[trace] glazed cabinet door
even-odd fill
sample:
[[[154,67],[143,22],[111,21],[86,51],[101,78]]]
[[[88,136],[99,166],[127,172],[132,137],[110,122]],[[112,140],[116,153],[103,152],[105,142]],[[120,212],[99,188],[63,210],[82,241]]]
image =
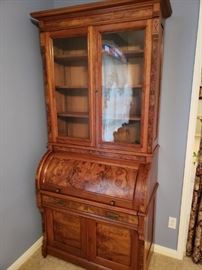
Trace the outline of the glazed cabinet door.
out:
[[[89,233],[89,239],[90,247],[89,249],[90,259],[96,263],[104,266],[110,269],[115,270],[137,270],[138,242],[138,237],[137,232],[127,228],[122,227],[109,223],[94,221],[89,221],[88,227]]]
[[[52,247],[77,256],[85,257],[86,249],[86,244],[85,240],[86,238],[85,221],[82,217],[59,210],[47,209],[45,210],[46,216],[46,223],[47,239],[47,243],[48,247]]]
[[[99,89],[99,115],[98,120],[99,136],[99,143],[102,147],[109,148],[120,149],[128,151],[141,149],[146,150],[147,136],[148,108],[148,101],[150,77],[149,74],[150,70],[151,30],[151,22],[149,21],[127,23],[97,27],[99,44],[99,54],[98,58],[100,62],[100,75],[98,79]]]
[[[93,145],[93,125],[94,121],[93,116],[93,100],[94,98],[92,93],[93,83],[93,75],[91,71],[93,67],[93,58],[92,53],[93,49],[90,44],[92,44],[91,39],[91,30],[81,28],[76,30],[60,31],[42,34],[42,41],[45,37],[46,60],[47,76],[48,81],[46,89],[47,93],[46,99],[47,97],[48,112],[50,119],[50,141],[58,143],[67,143],[85,145]]]

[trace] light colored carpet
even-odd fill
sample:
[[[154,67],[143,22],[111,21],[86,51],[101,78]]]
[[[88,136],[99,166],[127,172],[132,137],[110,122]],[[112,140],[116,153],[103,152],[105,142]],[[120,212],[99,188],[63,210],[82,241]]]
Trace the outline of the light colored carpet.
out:
[[[86,270],[66,262],[58,259],[51,256],[48,256],[44,259],[41,255],[41,253],[39,249],[26,263],[21,266],[18,270]],[[154,254],[152,258],[149,270],[202,270],[202,264],[197,264],[199,265],[194,264],[190,258],[186,258],[182,261],[177,260],[164,256],[156,254]]]

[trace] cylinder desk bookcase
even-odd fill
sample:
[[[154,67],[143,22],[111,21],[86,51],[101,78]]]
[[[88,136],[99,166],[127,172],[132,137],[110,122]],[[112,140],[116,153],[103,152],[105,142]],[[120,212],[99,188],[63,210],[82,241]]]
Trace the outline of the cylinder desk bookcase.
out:
[[[32,18],[37,24],[40,30],[41,51],[44,65],[44,77],[48,132],[48,150],[41,160],[36,177],[36,189],[38,206],[42,215],[43,231],[43,241],[42,252],[44,256],[50,254],[88,269],[113,270],[147,270],[152,252],[154,233],[155,200],[157,188],[158,128],[158,121],[162,52],[162,39],[165,19],[172,14],[169,0],[110,0],[76,6],[31,13]]]

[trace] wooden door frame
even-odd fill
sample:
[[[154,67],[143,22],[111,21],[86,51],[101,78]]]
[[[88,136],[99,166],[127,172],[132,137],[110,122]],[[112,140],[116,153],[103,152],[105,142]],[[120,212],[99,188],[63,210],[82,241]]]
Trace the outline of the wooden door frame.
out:
[[[193,75],[192,90],[190,106],[189,120],[187,137],[186,154],[185,159],[184,174],[182,194],[181,201],[181,207],[179,229],[178,237],[177,254],[179,259],[182,259],[185,254],[188,229],[190,212],[191,210],[192,197],[193,185],[193,181],[191,181],[192,168],[193,164],[193,150],[195,137],[195,133],[197,121],[198,97],[199,93],[199,89],[201,81],[202,61],[202,0],[200,0],[200,6],[198,24],[197,42],[196,43],[195,59]]]
[[[98,45],[99,49],[101,46],[101,34],[105,33],[127,31],[135,30],[133,31],[144,30],[145,32],[145,41],[144,41],[147,46],[145,44],[144,52],[147,57],[144,60],[144,74],[145,74],[143,82],[144,94],[144,98],[142,95],[142,107],[141,126],[143,126],[143,130],[141,136],[141,140],[140,144],[135,145],[131,144],[120,144],[112,142],[107,142],[102,140],[102,107],[101,103],[98,107],[98,115],[96,123],[98,132],[98,138],[96,144],[101,148],[106,150],[108,148],[116,150],[130,151],[141,152],[146,152],[148,145],[147,139],[148,135],[147,133],[148,125],[148,107],[144,104],[149,104],[149,96],[150,92],[149,91],[151,82],[150,81],[150,76],[147,76],[147,74],[150,74],[151,64],[151,57],[148,57],[148,55],[151,55],[151,51],[152,47],[151,43],[152,35],[152,27],[153,19],[149,19],[145,20],[134,21],[129,23],[128,22],[118,23],[113,23],[109,25],[103,25],[94,27],[96,29],[99,42]],[[100,75],[97,79],[97,83],[98,95],[99,99],[102,100],[102,79]],[[102,74],[101,70],[102,70],[101,56],[98,52],[99,70],[98,74]]]

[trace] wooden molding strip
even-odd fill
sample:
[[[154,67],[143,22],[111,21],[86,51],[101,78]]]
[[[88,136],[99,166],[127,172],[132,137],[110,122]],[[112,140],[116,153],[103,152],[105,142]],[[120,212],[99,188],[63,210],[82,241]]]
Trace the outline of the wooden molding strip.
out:
[[[101,1],[93,3],[82,4],[74,6],[72,6],[64,8],[59,8],[48,10],[47,10],[36,12],[31,13],[31,17],[32,17],[40,21],[47,20],[51,17],[54,16],[59,16],[66,15],[74,13],[85,12],[87,11],[98,10],[109,8],[113,8],[131,4],[149,4],[159,3],[160,1],[161,6],[162,14],[164,18],[171,16],[172,12],[171,3],[170,5],[170,0],[104,0],[106,1]]]

